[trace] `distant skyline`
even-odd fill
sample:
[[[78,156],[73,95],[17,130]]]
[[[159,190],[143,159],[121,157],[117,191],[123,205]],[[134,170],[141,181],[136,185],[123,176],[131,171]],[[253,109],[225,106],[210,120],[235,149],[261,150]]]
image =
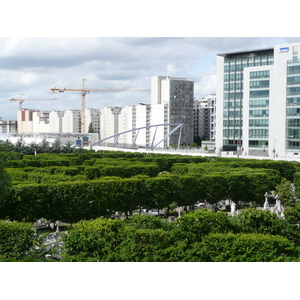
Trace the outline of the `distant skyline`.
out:
[[[18,103],[9,101],[10,98],[19,98],[22,93],[24,98],[58,98],[58,101],[24,101],[23,107],[41,110],[51,110],[80,109],[80,92],[51,93],[50,88],[54,87],[81,88],[82,78],[87,78],[86,87],[91,88],[151,88],[151,76],[162,75],[186,78],[195,82],[195,97],[203,97],[216,92],[216,56],[220,53],[244,50],[253,50],[272,47],[277,44],[300,41],[300,37],[228,37],[168,37],[131,37],[111,38],[107,37],[59,38],[25,38],[0,38],[0,76],[1,80],[0,89],[0,118],[5,119],[17,119]],[[141,102],[150,103],[150,93],[110,92],[92,92],[86,96],[86,107],[100,109],[106,106],[120,106],[137,104]]]

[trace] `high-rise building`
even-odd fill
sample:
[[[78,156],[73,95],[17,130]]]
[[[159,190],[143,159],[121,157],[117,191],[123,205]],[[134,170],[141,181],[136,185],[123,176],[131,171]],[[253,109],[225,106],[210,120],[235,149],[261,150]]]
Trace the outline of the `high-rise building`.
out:
[[[151,80],[151,125],[155,125],[173,123],[183,123],[183,126],[181,134],[181,145],[190,145],[193,141],[193,124],[194,102],[194,82],[183,78],[164,76],[153,76]],[[155,127],[151,129],[151,139],[155,136],[155,144],[159,142],[177,126],[166,126]],[[160,147],[168,147],[178,143],[180,132],[176,131],[166,139]]]
[[[118,146],[131,146],[134,141],[136,145],[145,147],[150,145],[150,128],[144,128],[139,130],[131,131],[133,129],[149,126],[150,122],[151,107],[147,104],[140,104],[138,105],[129,105],[122,107],[104,107],[101,111],[101,121],[100,132],[101,139],[104,139],[114,135],[128,131],[126,134],[121,134],[120,136],[106,141],[111,144],[115,142],[118,137]]]
[[[202,98],[195,98],[194,101],[194,140],[198,137],[202,140],[211,141],[215,141],[215,113],[216,95],[212,94]]]
[[[244,51],[217,55],[217,95],[218,103],[216,113],[216,144],[217,150],[226,150],[226,146],[231,146],[235,145],[247,155],[277,157],[294,157],[300,155],[300,60],[299,53],[300,43],[277,45],[272,48],[250,51]]]

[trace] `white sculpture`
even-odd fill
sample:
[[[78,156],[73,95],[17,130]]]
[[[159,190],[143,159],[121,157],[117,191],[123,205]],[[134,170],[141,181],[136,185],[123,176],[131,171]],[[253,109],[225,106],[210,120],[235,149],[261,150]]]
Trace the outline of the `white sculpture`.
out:
[[[268,193],[266,192],[264,196],[265,196],[265,199],[264,208],[262,209],[267,210],[269,209],[268,197]]]
[[[231,216],[233,216],[236,212],[236,206],[235,201],[234,203],[231,199]]]
[[[276,201],[276,203],[273,209],[273,212],[277,214],[277,216],[283,218],[284,216],[284,207],[283,207],[279,198],[279,197],[278,193],[275,197]]]

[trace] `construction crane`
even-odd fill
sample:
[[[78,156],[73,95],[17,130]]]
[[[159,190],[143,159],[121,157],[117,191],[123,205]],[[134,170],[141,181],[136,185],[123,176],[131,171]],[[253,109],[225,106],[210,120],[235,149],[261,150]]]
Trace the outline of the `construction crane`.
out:
[[[16,99],[15,98],[11,98],[10,101],[20,102],[19,103],[19,110],[22,111],[22,104],[24,101],[33,100],[58,100],[57,98],[53,98],[49,99],[45,98],[27,99],[21,99],[23,98],[21,97],[26,95],[22,94],[21,93],[20,98]],[[20,131],[22,134],[22,119],[21,119],[20,123],[19,127],[20,125]]]
[[[33,100],[58,100],[57,98],[53,98],[49,99],[45,98],[44,99],[40,98],[34,99],[23,99],[21,98],[23,94],[22,95],[21,93],[20,98],[16,99],[15,98],[11,98],[10,101],[11,101],[19,102],[19,110],[22,111],[22,104],[24,101]]]
[[[95,88],[96,89],[85,88],[85,84],[86,78],[82,78],[82,87],[81,89],[61,88],[51,88],[52,93],[55,93],[56,91],[60,92],[71,91],[80,91],[81,93],[81,133],[85,133],[86,127],[85,105],[85,98],[86,94],[92,92],[90,91],[102,92],[100,91],[109,92],[120,92],[124,91],[131,92],[148,92],[152,90],[150,89],[119,89],[99,88],[101,89]]]

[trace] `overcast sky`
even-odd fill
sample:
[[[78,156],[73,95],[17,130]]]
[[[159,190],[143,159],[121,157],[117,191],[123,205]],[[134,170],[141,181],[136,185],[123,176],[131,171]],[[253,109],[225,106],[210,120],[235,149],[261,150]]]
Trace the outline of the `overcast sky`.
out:
[[[56,38],[48,37],[41,38],[35,37],[14,37],[12,38],[0,38],[0,118],[5,119],[17,119],[18,103],[10,101],[11,98],[20,98],[21,93],[23,99],[46,99],[59,98],[56,100],[24,101],[23,107],[44,110],[80,109],[80,92],[51,93],[50,88],[54,87],[69,88],[81,88],[82,79],[86,77],[86,88],[151,88],[151,76],[162,75],[184,78],[195,81],[195,97],[202,97],[216,92],[216,54],[247,49],[252,50],[264,48],[287,42],[300,41],[300,38],[260,37],[229,37],[192,37],[188,38],[170,37],[122,37],[118,38],[100,37],[67,38],[63,37]],[[86,107],[100,109],[105,106],[123,106],[129,104],[150,103],[150,92],[92,92],[86,96]]]
[[[164,75],[183,77],[195,81],[195,97],[201,97],[215,92],[216,80],[216,55],[220,53],[243,50],[253,50],[271,47],[277,44],[288,42],[300,41],[300,37],[291,38],[299,34],[299,14],[295,5],[284,4],[279,1],[272,2],[257,0],[243,2],[235,0],[219,1],[204,1],[187,0],[179,2],[168,0],[142,1],[138,0],[82,1],[64,1],[60,0],[44,1],[33,0],[21,1],[11,1],[1,2],[0,35],[0,118],[17,120],[18,103],[8,100],[24,94],[28,98],[51,98],[58,97],[58,101],[25,101],[22,107],[35,109],[48,110],[80,109],[80,92],[50,93],[50,87],[79,88],[83,77],[88,79],[86,86],[92,88],[150,88],[151,76]],[[132,282],[133,273],[127,270],[130,275],[125,278],[122,272],[118,275],[110,266],[101,265],[102,273],[84,272],[88,288],[67,290],[66,296],[70,298],[70,292],[73,298],[93,296],[99,292],[99,282],[103,282],[101,288],[108,286],[107,293],[111,298],[116,280],[121,290],[126,290]],[[140,292],[130,294],[136,300],[144,291],[146,281],[162,295],[169,296],[166,280],[170,279],[170,286],[174,286],[179,273],[193,275],[193,264],[189,264],[189,269],[182,271],[183,265],[173,270],[170,265],[166,276],[164,269],[157,273],[158,265],[150,272],[147,264],[147,274],[140,275],[143,269],[137,269],[134,289]],[[201,266],[204,271],[196,276],[181,276],[180,281],[182,287],[196,286],[201,282],[205,282],[209,294],[213,288],[216,299],[215,281],[211,283],[205,279],[218,273],[222,277],[231,276],[230,270],[234,269],[232,275],[241,274],[241,285],[237,284],[237,293],[229,295],[231,299],[239,297],[238,285],[242,287],[244,282],[252,279],[254,269],[249,272],[245,265],[230,265],[229,271],[226,264],[224,271],[209,265]],[[150,103],[150,93],[92,92],[86,96],[86,106],[100,109],[105,106],[136,104],[140,102]],[[25,288],[29,287],[27,292],[42,292],[38,289],[31,291],[31,276],[23,276],[29,269],[24,265],[24,272],[17,271],[8,264],[1,281],[14,277],[14,282],[6,280],[3,287],[9,294],[15,286],[11,286],[20,275],[20,296],[23,296]],[[77,272],[69,272],[61,265],[55,265],[55,271],[46,269],[47,273],[56,274],[58,269],[67,278],[72,278],[70,285],[84,287],[84,278],[77,276]],[[266,267],[258,274],[258,281],[271,284],[276,281],[280,267],[276,265],[276,270],[266,275]],[[288,285],[289,289],[284,291],[285,295],[297,288],[296,277],[286,276],[280,279],[283,285]],[[184,297],[192,299],[195,288],[178,288],[173,296],[177,299]],[[273,295],[269,289],[265,291],[267,297],[283,296],[276,290]],[[224,287],[219,288],[220,297],[224,298],[224,291],[228,286],[228,282],[224,280]],[[34,275],[40,271],[38,265],[36,270],[31,267],[35,280],[45,280]],[[134,266],[145,268],[143,264]],[[277,36],[290,36],[283,39]]]

